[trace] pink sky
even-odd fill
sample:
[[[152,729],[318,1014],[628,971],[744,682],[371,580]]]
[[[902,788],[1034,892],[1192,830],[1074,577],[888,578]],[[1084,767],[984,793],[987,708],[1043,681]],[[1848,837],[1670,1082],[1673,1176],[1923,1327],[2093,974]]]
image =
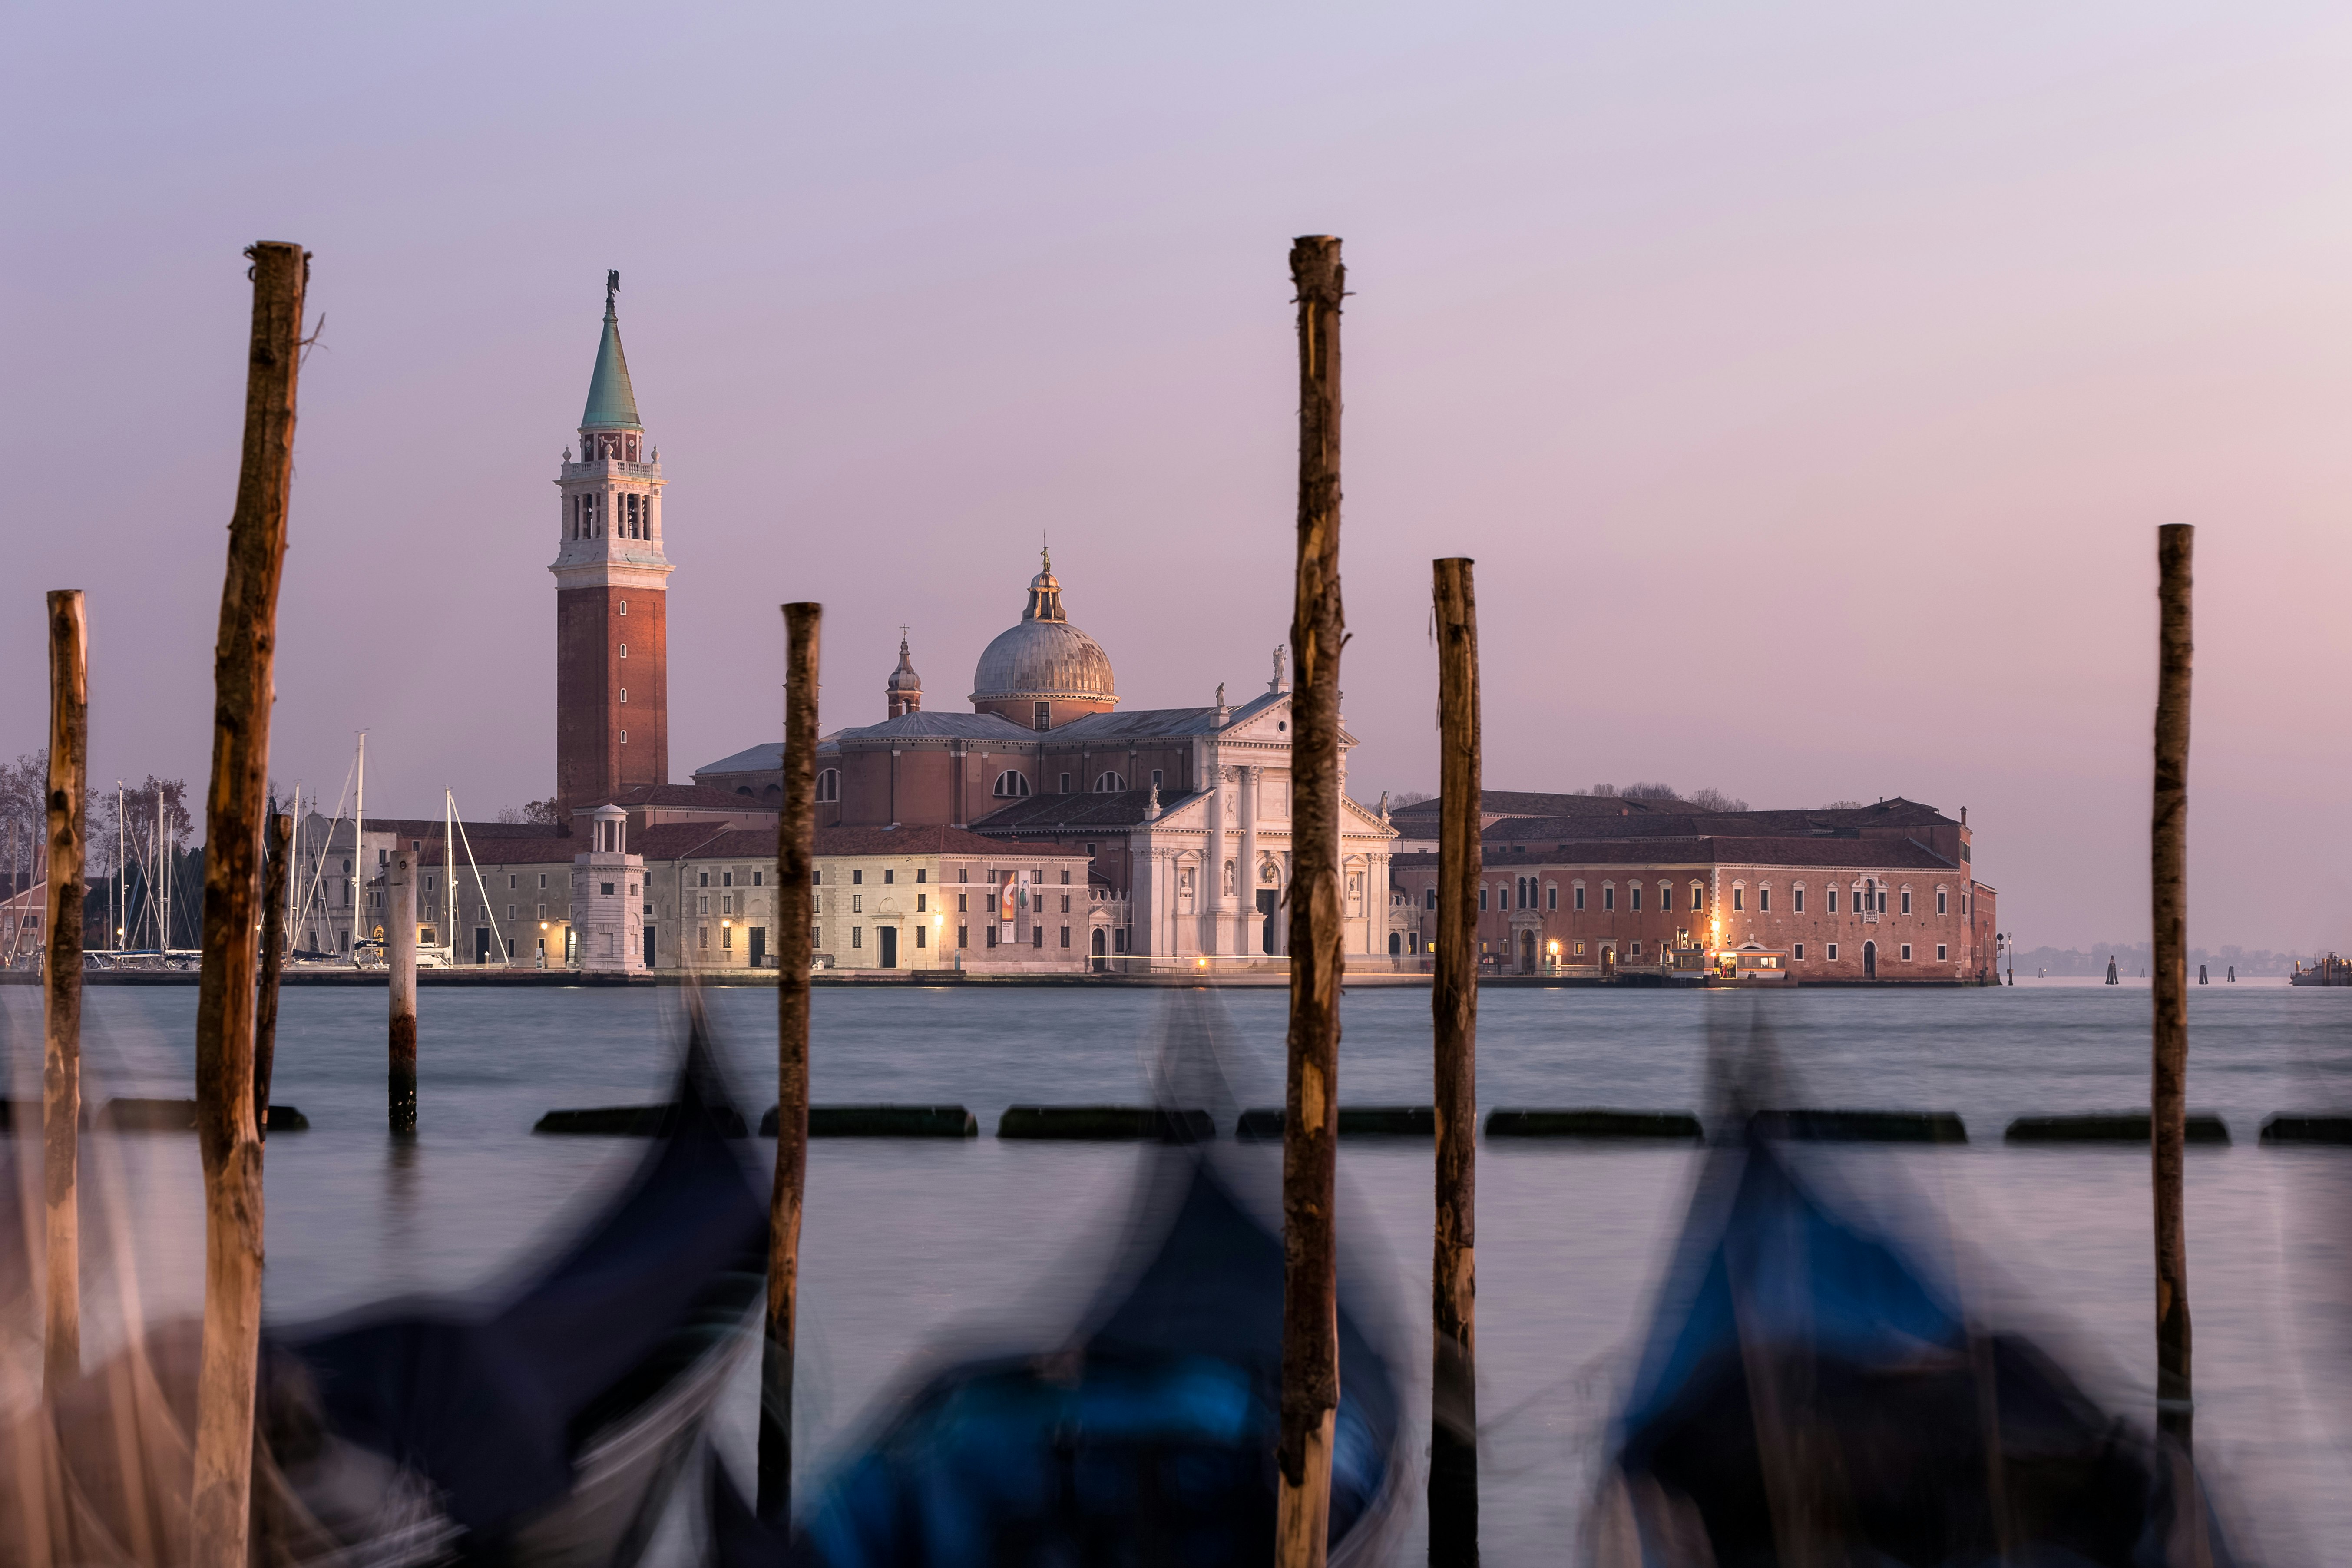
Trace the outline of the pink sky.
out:
[[[1285,253],[1298,232],[1346,237],[1348,710],[1359,796],[1433,784],[1428,560],[1479,559],[1490,785],[1540,790],[1653,778],[1784,806],[1900,794],[1969,814],[2005,924],[2031,946],[2143,935],[2156,525],[2201,525],[2191,940],[2314,950],[2348,947],[2345,585],[2352,580],[2352,18],[2335,6],[2097,6],[1394,7],[758,7],[34,8],[16,16],[0,80],[16,110],[0,263],[8,340],[0,415],[17,451],[0,647],[0,752],[32,750],[44,733],[41,589],[90,593],[94,774],[205,773],[211,653],[240,413],[247,241],[307,243],[326,334],[306,372],[282,633],[276,773],[334,795],[356,728],[371,730],[371,808],[433,812],[445,783],[475,816],[551,789],[555,472],[584,395],[609,266],[643,413],[668,474],[673,775],[777,733],[781,600],[827,604],[826,725],[874,721],[903,620],[933,707],[961,706],[979,648],[1017,614],[1044,531],[1076,619],[1108,648],[1128,706],[1184,705],[1256,687],[1288,626],[1296,376]]]

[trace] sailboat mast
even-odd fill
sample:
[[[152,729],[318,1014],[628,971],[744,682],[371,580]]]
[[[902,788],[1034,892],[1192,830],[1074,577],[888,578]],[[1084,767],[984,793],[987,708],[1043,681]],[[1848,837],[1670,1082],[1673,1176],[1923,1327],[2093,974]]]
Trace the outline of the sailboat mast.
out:
[[[363,856],[365,730],[359,732],[356,767],[357,778],[354,809],[354,858],[355,875],[352,888],[352,925],[351,948],[354,963],[358,963],[359,944],[362,939],[361,913],[364,901],[358,897],[366,881]]]
[[[444,884],[446,920],[444,929],[444,938],[449,967],[455,967],[457,952],[457,904],[454,871],[454,793],[445,785],[445,829],[444,833],[445,862]]]

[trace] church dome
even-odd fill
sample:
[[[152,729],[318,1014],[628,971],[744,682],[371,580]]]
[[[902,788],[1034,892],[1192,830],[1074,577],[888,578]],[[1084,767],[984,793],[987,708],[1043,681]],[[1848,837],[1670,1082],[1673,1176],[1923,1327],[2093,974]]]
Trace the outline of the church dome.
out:
[[[1049,555],[1029,586],[1029,602],[1020,623],[1001,634],[987,646],[976,667],[971,701],[1057,699],[1108,702],[1117,700],[1109,658],[1093,638],[1068,622],[1061,605],[1060,585],[1051,572]]]

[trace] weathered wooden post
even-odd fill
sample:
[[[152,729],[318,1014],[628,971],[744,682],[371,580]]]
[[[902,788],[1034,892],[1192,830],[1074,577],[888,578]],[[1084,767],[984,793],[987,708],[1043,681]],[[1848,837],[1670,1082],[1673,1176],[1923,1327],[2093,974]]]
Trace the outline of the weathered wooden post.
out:
[[[1300,385],[1299,472],[1294,622],[1294,871],[1289,929],[1292,970],[1286,1056],[1283,1177],[1285,1282],[1278,1447],[1276,1568],[1319,1568],[1326,1559],[1334,1420],[1339,1396],[1335,1198],[1342,951],[1339,711],[1339,659],[1345,631],[1339,567],[1340,416],[1339,327],[1345,281],[1339,238],[1303,236],[1289,256],[1297,291]]]
[[[2191,1326],[2187,1290],[2184,1200],[2184,1155],[2188,1033],[2186,1012],[2186,841],[2193,639],[2191,609],[2194,528],[2168,524],[2158,529],[2159,602],[2159,675],[2155,727],[2151,859],[2153,933],[2152,1164],[2155,1235],[2158,1425],[2187,1449],[2192,1439]]]
[[[229,542],[215,657],[215,725],[207,806],[201,975],[196,1027],[197,1118],[206,1194],[206,1273],[192,1499],[194,1568],[247,1568],[263,1241],[264,1193],[252,1087],[256,961],[254,928],[273,689],[275,615],[285,551],[301,321],[310,257],[297,245],[264,241],[249,249],[254,294],[241,470]]]
[[[1481,868],[1482,741],[1473,563],[1465,557],[1433,562],[1433,594],[1439,669],[1440,816],[1436,950],[1432,1001],[1434,1047],[1435,1209],[1433,1262],[1432,1445],[1427,1492],[1429,1562],[1436,1568],[1460,1568],[1478,1562],[1475,1277],[1476,890]]]
[[[387,860],[385,904],[386,959],[389,974],[388,1104],[390,1131],[395,1134],[413,1134],[416,1129],[416,867],[411,851],[396,843]]]
[[[288,863],[293,829],[293,816],[272,812],[268,817],[265,852],[265,890],[262,902],[260,968],[256,1007],[254,1093],[257,1135],[266,1143],[280,980],[287,939],[285,907],[289,873]]]
[[[82,592],[64,589],[47,594],[51,704],[46,804],[47,859],[46,900],[44,1122],[47,1294],[44,1385],[57,1391],[78,1376],[79,1368],[78,1147],[79,1106],[79,1027],[83,984],[83,938],[88,713],[86,615]]]
[[[814,833],[822,605],[803,602],[782,605],[787,635],[786,709],[782,808],[778,824],[779,1089],[776,1163],[772,1193],[769,1286],[763,1353],[756,1507],[761,1518],[781,1525],[790,1514],[798,1251],[805,1180],[809,1086],[810,972],[814,955]]]

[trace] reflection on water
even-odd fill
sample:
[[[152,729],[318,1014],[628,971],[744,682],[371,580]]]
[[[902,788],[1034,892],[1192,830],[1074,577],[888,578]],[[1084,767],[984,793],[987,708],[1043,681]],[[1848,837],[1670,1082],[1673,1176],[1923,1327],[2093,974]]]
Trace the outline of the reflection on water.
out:
[[[1638,991],[1489,990],[1481,995],[1480,1102],[1703,1110],[1709,1015],[1757,1008],[1802,1095],[1815,1104],[1958,1110],[1974,1141],[1964,1149],[1843,1151],[1833,1162],[1860,1192],[1899,1178],[1945,1217],[1967,1284],[2077,1351],[2099,1394],[2135,1412],[2152,1401],[2147,1157],[2137,1149],[2004,1149],[1999,1132],[2011,1117],[2146,1104],[2148,994],[2143,987],[2035,986],[1915,994],[1813,990],[1756,998]],[[302,1109],[313,1129],[268,1142],[269,1312],[306,1318],[383,1295],[477,1282],[505,1270],[533,1237],[618,1176],[634,1151],[610,1141],[530,1137],[545,1109],[644,1100],[664,1091],[677,993],[425,989],[420,996],[420,1134],[409,1143],[384,1131],[383,993],[296,989],[284,995],[273,1099]],[[2340,1484],[2352,1396],[2352,1151],[2258,1149],[2253,1135],[2267,1113],[2352,1107],[2352,992],[2241,984],[2192,989],[2191,1104],[2226,1116],[2235,1146],[2191,1152],[2188,1193],[2201,1451],[2232,1479],[2273,1561],[2322,1562],[2326,1541],[2352,1539],[2352,1502]],[[1091,1283],[1087,1247],[1116,1234],[1135,1149],[998,1142],[987,1135],[970,1144],[821,1142],[814,1148],[803,1248],[800,1459],[821,1466],[914,1354],[949,1330],[1067,1310],[1060,1282]],[[1482,1145],[1479,1172],[1479,1328],[1486,1550],[1494,1563],[1559,1561],[1574,1539],[1606,1415],[1686,1198],[1692,1156],[1678,1149]],[[818,1100],[962,1101],[990,1128],[1006,1103],[1141,1098],[1158,994],[1146,991],[894,989],[817,994],[813,1070]],[[138,1289],[151,1310],[194,1310],[201,1293],[202,1211],[193,1137],[93,1135],[91,1200],[138,1237]],[[87,995],[88,1095],[191,1093],[194,989],[98,988]],[[1355,1144],[1343,1154],[1343,1223],[1376,1231],[1409,1306],[1426,1301],[1431,1167],[1426,1147]],[[1428,993],[1359,988],[1347,1000],[1341,1094],[1349,1102],[1427,1101]],[[773,993],[728,988],[711,1005],[748,1107],[772,1100]],[[1244,1104],[1278,1103],[1285,994],[1241,990],[1224,998],[1252,1058],[1235,1087]],[[0,987],[0,1036],[17,1098],[38,1098],[38,991]],[[756,1391],[747,1380],[728,1407],[726,1441],[748,1455]]]

